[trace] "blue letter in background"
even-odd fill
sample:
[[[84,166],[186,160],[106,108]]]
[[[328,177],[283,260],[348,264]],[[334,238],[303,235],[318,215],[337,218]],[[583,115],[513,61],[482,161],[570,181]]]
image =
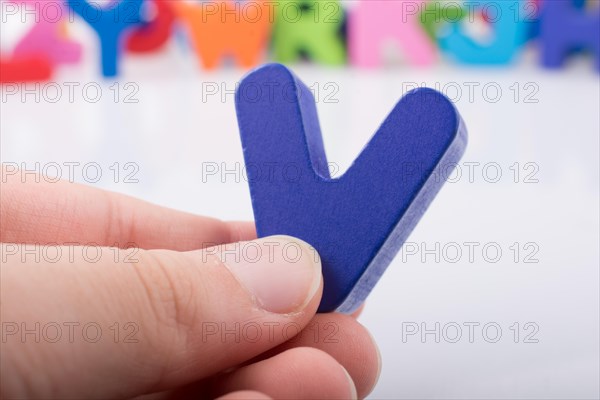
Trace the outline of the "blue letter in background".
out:
[[[566,58],[575,50],[590,50],[594,55],[596,68],[600,71],[600,8],[596,7],[592,12],[581,8],[571,0],[547,0],[542,4],[540,24],[540,40],[542,55],[542,65],[551,68],[557,68],[563,65]]]
[[[122,49],[125,30],[142,24],[143,22],[140,14],[140,10],[144,0],[126,0],[116,1],[112,3],[107,7],[99,7],[90,5],[86,0],[67,0],[67,5],[72,9],[90,25],[96,32],[100,38],[102,70],[104,76],[109,77],[117,75],[118,69],[118,63]]]
[[[453,55],[458,61],[469,64],[505,64],[510,62],[518,50],[526,40],[528,26],[524,23],[523,2],[516,0],[477,0],[470,5],[469,10],[478,9],[487,11],[494,29],[494,41],[488,45],[481,44],[466,35],[461,28],[461,22],[454,22],[450,24],[451,30],[449,34],[439,38],[439,43],[442,50]],[[466,5],[472,2],[466,1]]]

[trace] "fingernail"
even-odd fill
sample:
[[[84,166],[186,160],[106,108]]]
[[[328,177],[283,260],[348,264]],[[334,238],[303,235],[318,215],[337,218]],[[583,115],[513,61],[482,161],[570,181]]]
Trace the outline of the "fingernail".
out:
[[[358,397],[357,389],[353,380],[346,369],[342,366],[342,368],[344,372],[345,373],[349,383],[350,391],[349,398],[352,399],[357,399]]]
[[[253,296],[258,306],[267,311],[281,314],[299,311],[304,308],[316,293],[320,286],[321,280],[321,264],[317,253],[310,245],[298,239],[285,236],[274,236],[253,241],[236,243],[234,251],[223,251],[220,256],[223,262],[239,281]]]

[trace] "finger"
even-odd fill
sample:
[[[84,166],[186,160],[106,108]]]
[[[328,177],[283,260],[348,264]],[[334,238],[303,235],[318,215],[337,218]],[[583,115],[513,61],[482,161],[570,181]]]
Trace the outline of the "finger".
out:
[[[291,349],[267,359],[241,368],[219,379],[212,388],[213,392],[217,394],[240,390],[253,390],[261,392],[278,399],[353,399],[357,398],[356,388],[347,371],[332,357],[326,353],[316,349],[307,347]]]
[[[271,358],[292,349],[309,347],[323,351],[331,356],[347,370],[355,385],[359,398],[365,398],[373,389],[378,379],[381,368],[381,362],[378,348],[368,331],[351,316],[336,313],[316,314],[308,325],[296,336],[284,343],[258,356],[243,365],[247,366]],[[203,381],[197,382],[187,387],[178,389],[170,398],[177,399],[195,399],[201,394],[211,394],[211,388],[223,377],[217,376]]]
[[[31,174],[6,174],[3,166],[0,193],[0,242],[8,243],[59,244],[76,243],[82,245],[94,243],[100,246],[121,247],[136,247],[146,249],[167,249],[181,251],[195,250],[220,244],[254,239],[256,235],[253,223],[225,222],[216,219],[198,216],[165,208],[123,195],[65,181],[51,182]]]
[[[238,365],[287,340],[308,323],[316,311],[322,292],[321,263],[306,243],[287,237],[273,237],[251,242],[246,242],[186,253],[158,250],[151,251],[121,250],[115,263],[113,249],[98,248],[100,256],[91,263],[90,254],[77,247],[68,252],[62,247],[63,257],[55,261],[26,259],[9,244],[3,244],[1,319],[7,334],[3,341],[3,392],[12,396],[35,397],[127,397],[170,389],[203,379],[227,368]]]
[[[381,370],[381,360],[379,351],[377,346],[367,329],[350,316],[337,313],[317,314],[299,335],[266,353],[265,357],[299,347],[312,347],[325,352],[331,356],[347,370],[355,384],[359,398],[364,398],[372,391],[376,384]]]
[[[260,392],[254,391],[240,391],[236,392],[233,392],[218,398],[218,400],[269,400],[272,398]]]

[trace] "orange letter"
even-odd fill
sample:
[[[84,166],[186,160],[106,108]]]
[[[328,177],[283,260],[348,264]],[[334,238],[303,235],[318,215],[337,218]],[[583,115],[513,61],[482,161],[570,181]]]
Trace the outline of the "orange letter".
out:
[[[215,68],[224,56],[232,56],[240,66],[248,68],[258,64],[261,55],[268,42],[273,15],[266,0],[252,0],[244,2],[223,1],[213,2],[203,2],[199,4],[192,4],[178,1],[172,3],[179,17],[186,26],[192,40],[196,52],[203,66],[208,69]]]

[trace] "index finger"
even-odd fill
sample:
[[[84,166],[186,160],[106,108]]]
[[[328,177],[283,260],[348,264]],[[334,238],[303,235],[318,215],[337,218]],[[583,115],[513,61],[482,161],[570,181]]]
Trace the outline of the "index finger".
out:
[[[11,243],[57,244],[62,245],[73,243],[84,244],[93,243],[100,246],[121,247],[137,247],[145,249],[165,249],[181,251],[193,250],[231,242],[251,240],[257,236],[252,222],[225,222],[217,219],[199,216],[166,208],[124,195],[65,181],[49,182],[29,174],[4,174],[4,165],[2,169],[3,181],[0,190],[0,242]]]

